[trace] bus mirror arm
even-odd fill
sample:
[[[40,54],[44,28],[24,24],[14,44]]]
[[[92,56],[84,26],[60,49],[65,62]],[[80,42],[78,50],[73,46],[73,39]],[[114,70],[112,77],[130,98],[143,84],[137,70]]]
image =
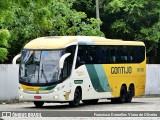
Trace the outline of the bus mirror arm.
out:
[[[59,64],[59,68],[62,69],[64,65],[64,62],[67,57],[71,55],[71,53],[67,53],[63,55],[60,59]]]

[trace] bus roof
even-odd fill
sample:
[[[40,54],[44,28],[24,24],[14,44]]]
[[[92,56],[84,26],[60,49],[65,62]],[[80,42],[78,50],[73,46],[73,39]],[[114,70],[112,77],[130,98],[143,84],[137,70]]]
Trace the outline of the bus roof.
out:
[[[49,36],[47,37],[43,37],[37,38],[31,41],[24,46],[24,49],[57,49],[66,48],[67,46],[79,44],[80,45],[124,45],[141,46],[145,46],[143,42],[135,41],[126,41],[115,39],[108,39],[103,37],[93,36]]]

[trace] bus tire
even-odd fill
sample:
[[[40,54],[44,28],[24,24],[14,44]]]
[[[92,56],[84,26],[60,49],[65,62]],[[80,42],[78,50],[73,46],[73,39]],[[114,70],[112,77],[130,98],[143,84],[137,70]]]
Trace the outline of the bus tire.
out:
[[[81,93],[79,89],[76,89],[74,94],[74,98],[72,102],[71,100],[69,103],[69,106],[74,107],[75,107],[79,106],[81,98]]]
[[[93,104],[97,104],[98,100],[99,99],[96,99],[92,100],[83,100],[82,102],[87,105]]]
[[[111,98],[111,103],[119,103],[119,98]]]
[[[120,92],[120,97],[118,99],[119,104],[120,103],[124,103],[126,101],[127,95],[127,91],[125,87],[123,86],[122,85]]]
[[[134,95],[134,87],[132,85],[132,88],[131,86],[127,92],[127,94],[126,103],[130,103],[131,102]]]
[[[41,108],[43,106],[44,102],[40,101],[34,101],[34,105],[38,108]]]

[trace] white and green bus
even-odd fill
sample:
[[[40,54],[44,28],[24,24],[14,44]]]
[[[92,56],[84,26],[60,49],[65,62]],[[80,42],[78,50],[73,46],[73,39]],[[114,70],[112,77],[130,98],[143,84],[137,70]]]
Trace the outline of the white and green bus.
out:
[[[133,96],[143,95],[145,91],[146,65],[145,46],[143,42],[115,40],[107,39],[103,37],[87,36],[51,36],[49,37],[41,37],[33,40],[26,44],[21,54],[21,62],[19,72],[19,99],[26,101],[33,101],[36,107],[42,107],[45,102],[56,102],[61,103],[68,102],[70,106],[79,106],[81,99],[84,104],[93,104],[97,103],[99,99],[109,99],[113,102],[117,102],[122,103],[127,102],[131,102]]]

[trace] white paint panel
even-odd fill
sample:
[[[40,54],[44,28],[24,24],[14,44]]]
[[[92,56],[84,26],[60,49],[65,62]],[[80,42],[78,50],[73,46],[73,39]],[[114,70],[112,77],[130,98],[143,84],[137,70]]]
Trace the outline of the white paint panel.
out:
[[[146,70],[146,85],[145,94],[160,94],[160,65],[158,64],[149,64],[145,67],[147,67]]]
[[[18,73],[19,65],[5,64],[0,64],[0,101],[8,101],[18,99]]]

